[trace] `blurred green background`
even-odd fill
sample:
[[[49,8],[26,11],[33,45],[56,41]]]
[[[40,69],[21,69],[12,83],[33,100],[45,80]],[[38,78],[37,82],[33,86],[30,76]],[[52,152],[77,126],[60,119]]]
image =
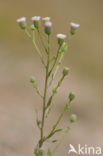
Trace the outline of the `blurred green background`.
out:
[[[57,44],[56,33],[64,33],[69,34],[69,23],[72,21],[78,23],[81,25],[77,34],[73,38],[69,47],[69,49],[65,56],[61,69],[56,78],[54,84],[56,84],[60,76],[62,70],[64,66],[70,67],[70,75],[66,78],[61,87],[58,94],[55,96],[52,109],[52,113],[49,117],[46,124],[47,127],[45,131],[46,133],[51,129],[51,125],[57,118],[66,102],[69,92],[73,90],[76,94],[76,98],[73,102],[69,113],[75,113],[78,115],[78,119],[72,128],[61,147],[56,154],[61,156],[63,155],[67,156],[70,143],[75,146],[78,144],[92,146],[98,145],[103,146],[103,42],[103,0],[50,0],[31,0],[27,1],[23,0],[0,0],[0,156],[27,156],[33,155],[33,150],[39,137],[39,132],[36,126],[35,119],[35,108],[39,109],[39,114],[41,113],[42,101],[33,89],[29,81],[31,75],[35,76],[41,90],[44,85],[44,70],[31,42],[24,33],[18,26],[16,19],[23,16],[27,16],[28,25],[32,23],[30,19],[33,16],[37,16],[39,15],[43,17],[50,16],[53,23],[52,46],[52,52],[54,55]],[[59,127],[65,128],[69,120],[69,116],[67,111]]]

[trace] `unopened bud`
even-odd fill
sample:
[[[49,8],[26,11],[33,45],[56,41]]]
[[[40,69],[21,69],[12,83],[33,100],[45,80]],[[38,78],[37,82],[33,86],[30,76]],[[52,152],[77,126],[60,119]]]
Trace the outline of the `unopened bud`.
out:
[[[26,29],[27,26],[26,21],[26,17],[21,17],[23,18],[20,18],[16,20],[17,22],[17,24],[18,22],[21,28],[22,29]]]
[[[66,35],[64,34],[58,34],[57,33],[58,43],[60,46],[63,44],[66,37]]]
[[[73,123],[76,121],[77,117],[75,114],[72,114],[70,118],[70,122]]]
[[[34,83],[35,82],[35,78],[33,77],[31,77],[30,80],[31,83]]]
[[[46,22],[45,25],[45,33],[48,35],[50,35],[52,31],[52,23],[50,22]]]
[[[69,97],[70,101],[74,100],[75,96],[75,95],[72,91],[69,95]]]
[[[34,16],[33,18],[32,16],[32,20],[34,24],[35,28],[39,29],[40,25],[40,18],[42,17],[38,16]]]
[[[68,75],[69,71],[69,68],[65,67],[63,70],[63,74],[64,76]]]
[[[80,24],[78,24],[71,22],[70,25],[70,31],[71,35],[74,35],[77,31],[80,26]]]
[[[34,25],[32,24],[30,28],[31,28],[32,31],[36,30],[35,29]]]

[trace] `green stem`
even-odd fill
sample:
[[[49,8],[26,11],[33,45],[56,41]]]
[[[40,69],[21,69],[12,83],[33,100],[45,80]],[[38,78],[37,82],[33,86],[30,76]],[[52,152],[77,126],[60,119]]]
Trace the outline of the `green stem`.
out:
[[[64,55],[65,52],[63,52],[60,57],[59,61],[56,67],[54,74],[52,74],[52,76],[51,80],[49,84],[49,87],[51,85],[58,71],[63,59]]]
[[[41,60],[43,65],[45,66],[45,65],[42,54],[41,53],[35,41],[35,35],[33,30],[33,39],[32,37],[28,31],[29,30],[25,29],[25,32],[27,35],[32,41],[33,45],[34,45],[37,52],[40,57]]]
[[[38,95],[42,98],[43,98],[43,97],[39,89],[38,88],[37,84],[35,83],[34,82],[33,86],[35,89]]]
[[[57,92],[57,91],[61,84],[64,79],[65,76],[63,74],[57,85],[53,90],[52,96],[54,96]]]
[[[64,45],[63,49],[61,49],[60,53],[61,55],[58,63],[55,70],[54,74],[52,74],[52,77],[50,82],[49,83],[49,87],[51,85],[57,73],[57,71],[58,71],[64,57],[65,52],[61,52],[66,48],[67,44],[69,44],[72,38],[72,36],[71,34],[68,40],[66,45],[65,43],[65,47]],[[52,68],[54,68],[53,66]],[[54,57],[53,58],[54,60]],[[55,65],[54,64],[54,66],[55,66]]]
[[[48,57],[47,61],[46,72],[45,85],[44,91],[43,104],[43,113],[42,118],[41,131],[41,137],[39,147],[41,148],[43,144],[43,132],[44,128],[45,114],[45,109],[46,101],[47,89],[48,77],[49,79],[48,73],[49,69],[50,57],[50,37],[48,34]]]
[[[39,29],[37,29],[38,33],[39,36],[42,44],[44,48],[46,53],[48,53],[48,51],[45,45],[43,38]]]
[[[61,120],[65,112],[69,109],[70,101],[65,105],[65,106],[62,112],[56,122],[52,128],[51,132],[50,133],[45,139],[45,141],[49,138],[51,138],[49,136],[54,132]]]
[[[54,154],[63,141],[65,137],[69,131],[71,127],[71,122],[70,124],[65,131],[61,138],[59,142],[56,146],[51,154],[51,156],[54,155]]]
[[[32,39],[32,37],[30,33],[29,33],[27,29],[24,30],[27,36],[31,39]]]
[[[57,54],[54,60],[54,62],[49,73],[49,75],[50,75],[54,68],[56,64],[58,57],[60,53],[59,54],[61,46],[60,45],[57,51]]]
[[[41,53],[39,50],[39,49],[35,41],[35,35],[33,30],[33,37],[32,41],[35,47],[37,52],[41,59],[43,65],[45,66],[45,65],[42,54]]]

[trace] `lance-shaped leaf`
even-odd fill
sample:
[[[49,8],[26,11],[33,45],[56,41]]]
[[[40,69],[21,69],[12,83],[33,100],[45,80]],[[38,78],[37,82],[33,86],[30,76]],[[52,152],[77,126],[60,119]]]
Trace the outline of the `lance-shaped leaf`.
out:
[[[63,130],[61,129],[57,129],[53,131],[44,139],[48,139],[52,137],[55,133],[60,132]]]

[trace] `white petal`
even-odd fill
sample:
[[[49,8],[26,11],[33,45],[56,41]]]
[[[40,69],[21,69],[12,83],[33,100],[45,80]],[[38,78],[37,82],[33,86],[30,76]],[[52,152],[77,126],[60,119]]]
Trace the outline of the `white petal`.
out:
[[[64,34],[57,34],[57,38],[64,39],[66,38],[66,35]]]
[[[23,22],[27,21],[26,20],[26,17],[22,17],[16,20],[18,23]]]
[[[77,24],[72,22],[71,21],[70,26],[76,28],[80,27],[80,24]]]
[[[40,21],[41,16],[40,18],[40,16],[35,16],[31,18],[33,22],[34,21]]]

